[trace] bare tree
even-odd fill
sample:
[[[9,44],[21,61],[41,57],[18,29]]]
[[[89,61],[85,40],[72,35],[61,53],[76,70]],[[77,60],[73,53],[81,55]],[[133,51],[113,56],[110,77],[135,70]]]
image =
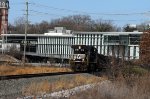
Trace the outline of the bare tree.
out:
[[[39,23],[31,24],[29,21],[28,28],[28,34],[35,33],[35,34],[39,34],[47,32],[47,30],[51,29],[55,27],[66,27],[68,29],[78,31],[98,31],[102,32],[111,31],[117,31],[118,28],[117,27],[113,25],[111,21],[106,21],[99,19],[101,20],[92,20],[90,16],[88,15],[73,15],[71,16],[64,17],[57,19],[50,21],[52,22],[43,21]],[[16,19],[14,23],[14,25],[10,25],[10,31],[13,31],[10,33],[16,33],[14,34],[20,33],[18,34],[22,33],[23,34],[25,29],[24,26],[26,21],[25,21],[24,17],[19,17],[21,18]]]
[[[141,38],[140,47],[140,59],[143,65],[149,65],[150,68],[150,29],[146,31],[145,31],[142,36]]]
[[[93,29],[94,27],[94,31],[107,32],[113,31],[117,31],[117,28],[113,25],[111,21],[107,21],[100,19],[95,21],[93,27],[94,25]]]
[[[17,33],[21,34],[19,33],[23,34],[25,30],[25,25],[26,21],[24,17],[21,17],[17,19],[14,21],[15,30],[14,28],[15,32],[14,30],[13,33]]]
[[[147,27],[147,24],[145,23],[141,23],[141,24],[137,26],[137,30],[141,32],[145,31]]]
[[[58,19],[53,20],[52,19],[51,24],[53,27],[58,26],[62,26],[67,28],[68,29],[79,31],[84,31],[90,28],[89,27],[89,26],[91,22],[91,20],[90,16],[86,15],[72,15],[74,16],[69,16]]]
[[[71,16],[65,17],[58,19],[52,20],[51,25],[55,26],[53,27],[58,26],[63,26],[67,28],[68,29],[79,31],[98,31],[102,32],[111,31],[118,31],[119,29],[115,26],[113,25],[111,21],[105,21],[101,19],[97,20],[92,20],[90,16],[86,15],[75,15]]]
[[[42,23],[29,24],[29,26],[28,33],[31,34],[41,34],[47,32],[50,27],[49,23],[45,21],[40,22]]]

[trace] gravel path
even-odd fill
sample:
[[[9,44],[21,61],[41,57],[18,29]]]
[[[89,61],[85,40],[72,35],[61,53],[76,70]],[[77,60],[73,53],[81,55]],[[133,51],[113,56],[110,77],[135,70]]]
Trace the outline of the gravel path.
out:
[[[55,76],[45,77],[29,78],[27,79],[23,78],[25,79],[12,80],[8,80],[0,81],[0,99],[16,99],[16,98],[21,96],[22,95],[22,91],[23,87],[29,85],[33,82],[38,82],[45,81],[45,80],[49,82],[54,82],[59,80],[62,79],[62,78],[67,80],[68,78],[69,80],[74,78],[76,75],[69,74],[71,75]],[[90,74],[85,74],[87,73],[81,75],[86,76],[94,76]]]

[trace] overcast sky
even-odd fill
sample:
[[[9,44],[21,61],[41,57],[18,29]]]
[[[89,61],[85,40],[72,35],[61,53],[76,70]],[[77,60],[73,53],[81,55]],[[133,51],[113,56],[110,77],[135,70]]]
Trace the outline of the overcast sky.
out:
[[[86,15],[90,15],[92,19],[99,19],[108,20],[112,20],[113,23],[118,26],[122,26],[128,24],[138,24],[144,22],[148,22],[150,19],[150,0],[28,0],[29,4],[29,19],[32,23],[41,22],[42,20],[49,21],[49,22],[53,19],[62,18],[60,17],[71,15],[81,14]],[[12,23],[18,18],[24,16],[25,12],[25,1],[27,0],[10,0],[9,18],[9,22]]]

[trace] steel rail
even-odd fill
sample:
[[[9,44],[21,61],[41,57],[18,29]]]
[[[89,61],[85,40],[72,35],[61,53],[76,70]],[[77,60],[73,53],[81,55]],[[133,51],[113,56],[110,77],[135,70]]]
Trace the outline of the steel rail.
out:
[[[31,74],[26,74],[16,75],[12,75],[0,76],[0,81],[5,80],[17,79],[28,78],[40,77],[49,76],[54,76],[61,75],[74,74],[86,73],[88,72],[58,72],[54,73],[45,73]]]

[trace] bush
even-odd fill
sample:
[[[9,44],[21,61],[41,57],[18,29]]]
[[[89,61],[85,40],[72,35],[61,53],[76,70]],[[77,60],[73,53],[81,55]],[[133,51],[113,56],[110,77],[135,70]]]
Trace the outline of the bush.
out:
[[[122,72],[122,74],[127,76],[128,74],[128,76],[133,75],[139,75],[140,76],[145,74],[148,73],[148,70],[143,68],[139,66],[133,66],[131,67],[130,65],[129,67],[125,67]]]
[[[5,53],[16,58],[20,60],[21,60],[22,56],[22,54],[17,48],[15,45],[11,46],[8,52]]]
[[[120,75],[120,79],[116,79],[112,82],[107,82],[100,84],[102,85],[97,86],[94,88],[81,93],[79,93],[75,95],[70,97],[70,99],[150,99],[150,74],[145,74],[147,75],[137,76],[131,76],[127,78],[125,78],[121,76]]]

